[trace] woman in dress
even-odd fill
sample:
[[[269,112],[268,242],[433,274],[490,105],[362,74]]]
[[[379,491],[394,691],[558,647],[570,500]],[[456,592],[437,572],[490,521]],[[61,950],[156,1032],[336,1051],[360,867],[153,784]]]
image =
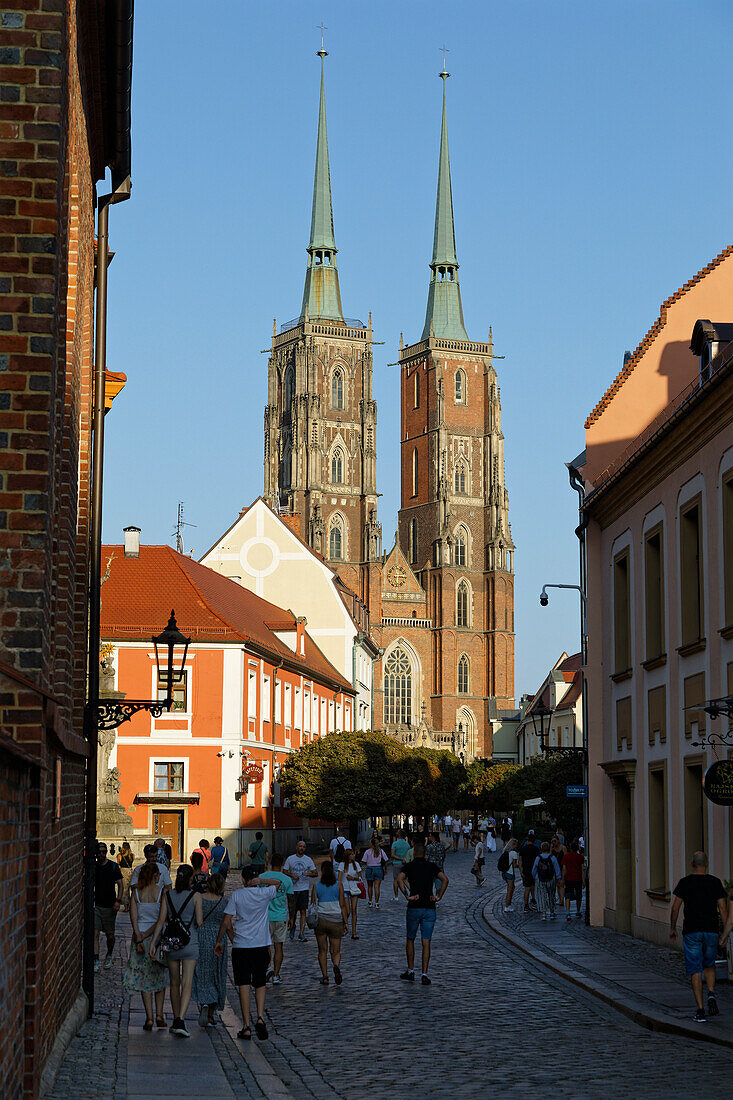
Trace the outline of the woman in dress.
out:
[[[380,846],[379,837],[373,833],[368,846],[365,850],[362,857],[364,862],[368,895],[368,902],[369,908],[379,908],[381,885],[384,875],[384,866],[388,861],[387,856]]]
[[[342,849],[340,845],[336,852],[337,860],[335,866],[339,882],[343,887],[347,909],[351,916],[351,939],[360,939],[356,932],[357,924],[357,913],[358,901],[362,895],[359,884],[361,880],[362,869],[356,858],[355,852],[351,849]],[[343,854],[343,858],[339,860],[339,854]]]
[[[118,853],[117,860],[119,866],[122,874],[123,882],[122,907],[125,911],[129,910],[130,904],[130,881],[132,873],[134,858],[129,842],[123,840],[120,852]]]
[[[225,881],[223,874],[213,873],[208,876],[207,889],[201,894],[202,910],[202,923],[198,931],[199,955],[194,975],[192,997],[199,1006],[199,1025],[203,1027],[216,1025],[215,1012],[217,1008],[221,1011],[225,1007],[227,971],[227,948],[228,940],[224,938],[222,955],[217,957],[213,952],[225,906],[223,897]]]
[[[348,912],[343,885],[338,881],[333,863],[329,859],[322,863],[320,880],[311,887],[311,903],[318,906],[318,923],[315,930],[318,950],[318,960],[322,975],[320,982],[323,986],[329,984],[328,971],[328,952],[331,956],[335,984],[340,985],[342,981],[340,966],[341,958],[341,940],[348,927]]]
[[[191,863],[193,870],[193,876],[190,888],[199,893],[203,893],[208,889],[209,881],[209,875],[204,869],[204,857],[200,852],[194,851],[191,857]]]
[[[154,995],[157,1025],[160,1029],[166,1027],[163,1012],[165,993],[169,981],[168,968],[153,960],[149,953],[150,940],[159,918],[164,887],[159,881],[159,869],[157,863],[147,862],[141,867],[137,882],[130,890],[130,917],[133,931],[128,966],[123,979],[123,988],[130,993],[137,992],[141,994],[146,1013],[146,1019],[143,1029],[150,1032],[153,1028],[153,999]]]
[[[193,890],[194,869],[189,865],[181,864],[178,869],[173,889],[162,898],[160,912],[151,940],[150,953],[153,958],[167,920],[178,918],[188,932],[190,939],[186,946],[174,951],[168,951],[165,956],[170,978],[170,995],[174,1019],[170,1029],[173,1034],[190,1039],[184,1020],[191,999],[193,978],[199,952],[198,931],[203,919],[201,894]]]

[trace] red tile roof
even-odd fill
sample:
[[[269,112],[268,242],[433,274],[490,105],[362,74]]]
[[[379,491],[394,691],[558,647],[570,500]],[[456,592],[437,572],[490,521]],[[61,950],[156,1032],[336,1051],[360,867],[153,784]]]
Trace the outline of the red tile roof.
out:
[[[255,646],[275,661],[281,660],[290,667],[326,681],[344,691],[354,694],[353,688],[329,661],[306,631],[305,636],[305,658],[300,658],[276,636],[273,628],[296,631],[296,619],[292,612],[269,603],[235,582],[165,545],[140,547],[139,558],[125,557],[123,546],[102,546],[103,577],[101,591],[101,637],[106,640],[148,640],[163,629],[173,607],[180,632],[196,641],[244,642]]]

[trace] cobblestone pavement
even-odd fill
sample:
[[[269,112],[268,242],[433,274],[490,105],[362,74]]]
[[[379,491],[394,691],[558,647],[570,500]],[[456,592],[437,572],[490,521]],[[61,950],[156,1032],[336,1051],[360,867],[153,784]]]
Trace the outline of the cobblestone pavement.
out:
[[[529,1089],[541,1097],[661,1097],[693,1091],[706,1100],[729,1095],[733,1055],[702,1043],[646,1031],[534,963],[490,932],[481,915],[491,891],[477,890],[469,873],[471,856],[449,854],[445,869],[452,881],[436,923],[430,988],[398,979],[404,964],[404,902],[393,903],[391,881],[384,883],[381,908],[375,912],[360,902],[358,941],[343,940],[343,986],[320,986],[314,936],[304,943],[287,942],[282,986],[268,989],[267,1004],[271,1039],[264,1043],[242,1044],[224,1027],[194,1036],[192,1042],[212,1044],[228,1083],[226,1096],[293,1098],[297,1100],[399,1100],[416,1097],[473,1100],[492,1087],[508,1097],[525,1097]],[[54,1100],[127,1097],[127,1008],[120,1012],[122,961],[119,957],[112,972],[100,974],[99,1014],[72,1044],[50,1096]],[[173,1093],[154,1073],[171,1063],[158,1057],[156,1043],[171,1039],[175,1049],[184,1041],[153,1035],[151,1040],[151,1098]],[[137,1050],[140,1020],[134,1003],[129,1048]],[[232,1026],[236,991],[232,988],[224,1022]],[[176,1094],[213,1096],[202,1080],[199,1091]],[[492,892],[498,880],[492,870],[488,884]]]

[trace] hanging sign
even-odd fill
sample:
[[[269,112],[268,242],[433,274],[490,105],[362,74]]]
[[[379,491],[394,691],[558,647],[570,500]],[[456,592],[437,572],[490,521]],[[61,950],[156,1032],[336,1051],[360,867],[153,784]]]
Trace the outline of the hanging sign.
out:
[[[588,798],[588,786],[584,784],[568,784],[566,787],[566,797],[571,798]]]
[[[259,764],[253,762],[246,764],[242,772],[247,778],[248,782],[255,784],[259,784],[263,782],[264,778],[264,768]]]
[[[705,773],[703,780],[703,789],[706,796],[710,801],[718,805],[725,806],[733,806],[733,760],[719,760],[712,763]]]

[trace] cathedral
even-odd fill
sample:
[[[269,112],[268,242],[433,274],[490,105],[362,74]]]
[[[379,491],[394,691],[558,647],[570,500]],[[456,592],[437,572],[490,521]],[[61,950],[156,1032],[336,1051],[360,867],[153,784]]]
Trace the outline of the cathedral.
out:
[[[383,551],[377,508],[376,402],[373,393],[372,325],[343,315],[333,218],[322,46],[320,97],[311,226],[300,316],[273,330],[265,414],[265,498],[360,598],[369,615],[369,634],[380,650],[375,666],[374,725],[404,741],[452,749],[467,760],[492,754],[492,730],[503,712],[514,709],[514,556],[505,483],[500,397],[491,341],[472,342],[464,323],[455,241],[446,108],[447,71],[442,70],[442,115],[433,247],[424,324],[419,340],[399,347],[401,418],[401,498],[395,546]]]

